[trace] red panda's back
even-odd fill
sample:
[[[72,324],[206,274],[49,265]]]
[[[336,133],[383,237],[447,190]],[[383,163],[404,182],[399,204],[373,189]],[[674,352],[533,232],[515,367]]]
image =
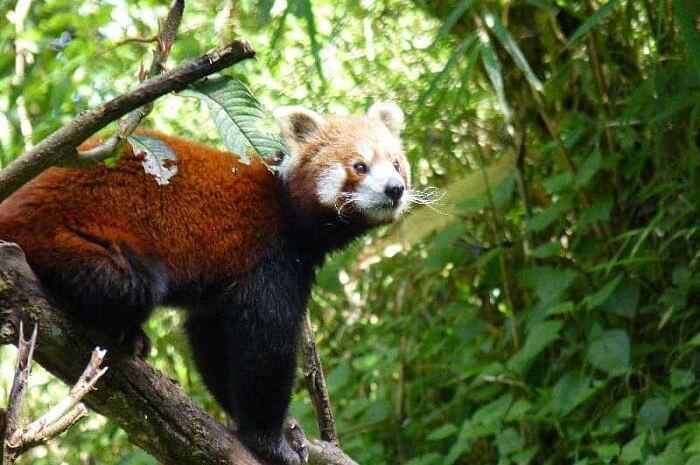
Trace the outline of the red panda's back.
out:
[[[68,254],[105,254],[104,243],[126,246],[135,253],[160,260],[169,270],[174,281],[214,278],[217,273],[244,273],[262,257],[281,227],[281,214],[273,176],[261,162],[254,161],[251,165],[242,165],[230,154],[178,138],[151,133],[164,141],[177,155],[178,172],[167,185],[160,186],[152,176],[145,173],[140,160],[128,148],[116,167],[108,168],[101,164],[82,169],[52,168],[41,174],[0,204],[0,239],[16,242],[23,248],[31,265],[38,268],[54,266]],[[90,141],[85,146],[95,145],[97,141]]]

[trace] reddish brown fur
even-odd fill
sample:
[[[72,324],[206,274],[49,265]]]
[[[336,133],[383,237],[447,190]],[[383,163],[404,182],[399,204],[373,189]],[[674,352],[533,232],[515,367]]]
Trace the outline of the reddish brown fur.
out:
[[[131,248],[136,254],[157,257],[168,267],[173,284],[203,279],[209,281],[221,275],[245,273],[264,255],[264,250],[282,226],[280,207],[276,194],[274,175],[259,160],[245,166],[230,154],[200,144],[175,137],[152,133],[162,139],[177,155],[178,174],[165,186],[158,185],[153,177],[145,173],[140,161],[128,147],[115,168],[108,168],[101,164],[82,169],[51,168],[26,185],[0,205],[0,238],[20,243],[34,267],[60,266],[59,257],[101,254],[107,257],[107,250],[81,236],[86,235]],[[98,142],[94,140],[85,144],[83,148],[94,146]]]

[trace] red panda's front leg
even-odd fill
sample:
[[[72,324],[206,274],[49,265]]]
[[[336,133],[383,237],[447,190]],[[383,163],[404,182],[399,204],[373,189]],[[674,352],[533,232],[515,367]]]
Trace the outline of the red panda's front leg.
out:
[[[256,271],[226,286],[224,291],[192,311],[187,328],[196,363],[207,386],[220,404],[236,423],[239,438],[260,457],[283,465],[298,465],[301,459],[284,438],[284,424],[294,381],[299,333],[311,281],[310,272],[301,271],[298,263],[286,254],[266,258]]]

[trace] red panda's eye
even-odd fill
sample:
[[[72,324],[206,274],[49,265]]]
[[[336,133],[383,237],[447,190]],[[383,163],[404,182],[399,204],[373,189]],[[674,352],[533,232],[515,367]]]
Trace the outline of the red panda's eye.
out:
[[[366,164],[363,162],[358,162],[354,164],[354,168],[355,172],[359,175],[365,174],[368,172],[368,168]]]
[[[398,160],[395,160],[393,163],[393,167],[395,168],[397,172],[400,172],[400,165]]]

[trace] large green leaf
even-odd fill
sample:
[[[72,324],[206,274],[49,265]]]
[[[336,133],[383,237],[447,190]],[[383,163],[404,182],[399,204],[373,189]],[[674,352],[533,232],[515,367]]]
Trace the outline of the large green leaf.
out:
[[[670,413],[667,400],[662,397],[655,397],[647,400],[642,406],[639,411],[637,419],[639,427],[643,429],[659,429],[665,426],[669,419]]]
[[[590,343],[588,350],[588,358],[592,365],[612,376],[617,376],[626,373],[629,367],[630,357],[630,343],[629,338],[625,330],[621,329],[613,329],[604,332]]]
[[[260,125],[265,116],[263,107],[242,82],[229,76],[218,76],[213,78],[197,83],[181,93],[181,95],[197,97],[207,105],[211,115],[219,131],[223,144],[232,152],[239,156],[243,163],[249,163],[248,151],[251,150],[264,157],[274,157],[280,152],[287,154],[286,148],[279,137],[264,131]]]
[[[569,371],[552,387],[551,407],[554,412],[562,417],[566,415],[586,400],[595,390],[591,385],[591,379],[577,371]]]
[[[534,324],[530,330],[523,346],[519,352],[508,362],[508,367],[516,371],[524,371],[531,361],[535,359],[540,352],[557,339],[559,338],[559,333],[563,325],[561,321],[545,321]]]

